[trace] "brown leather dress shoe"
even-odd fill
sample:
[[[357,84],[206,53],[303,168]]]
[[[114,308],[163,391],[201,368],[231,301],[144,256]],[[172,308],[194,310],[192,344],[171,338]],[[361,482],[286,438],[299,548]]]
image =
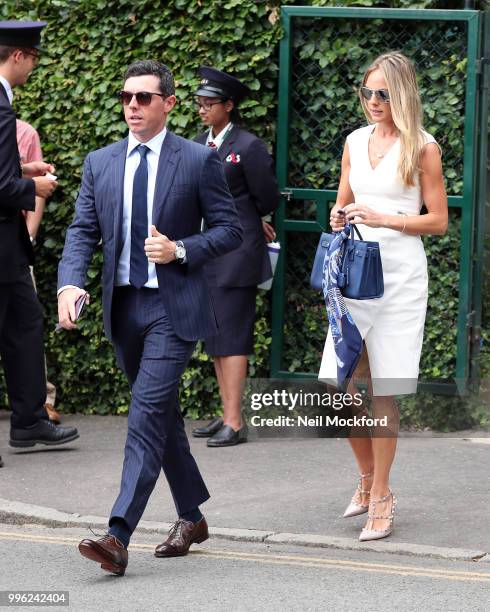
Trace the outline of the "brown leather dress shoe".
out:
[[[56,424],[60,424],[61,422],[61,417],[60,413],[56,410],[52,404],[46,403],[45,405],[45,409],[48,415],[49,420],[55,423]]]
[[[197,523],[193,523],[184,519],[178,519],[171,529],[168,537],[166,541],[155,548],[155,557],[173,557],[186,556],[192,543],[201,543],[209,538],[208,527],[206,520],[203,516]]]
[[[106,571],[118,575],[124,575],[128,562],[128,552],[117,538],[112,535],[108,534],[97,540],[85,539],[80,542],[78,546],[80,553],[87,558],[101,564],[101,568]]]

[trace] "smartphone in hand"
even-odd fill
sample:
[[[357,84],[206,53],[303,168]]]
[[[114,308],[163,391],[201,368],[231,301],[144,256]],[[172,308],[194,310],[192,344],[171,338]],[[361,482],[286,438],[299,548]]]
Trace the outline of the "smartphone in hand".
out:
[[[87,291],[84,294],[80,295],[77,299],[75,303],[75,318],[73,322],[76,322],[80,317],[83,311],[88,295]],[[55,326],[55,331],[58,332],[64,329],[59,323]]]
[[[80,296],[79,297],[76,301],[75,304],[75,322],[80,317],[82,313],[87,299],[88,293],[86,292]]]

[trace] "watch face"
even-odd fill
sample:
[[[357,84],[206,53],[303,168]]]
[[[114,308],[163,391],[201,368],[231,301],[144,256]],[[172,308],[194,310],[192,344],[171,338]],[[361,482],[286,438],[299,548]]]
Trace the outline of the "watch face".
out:
[[[176,259],[180,260],[185,258],[186,253],[185,248],[181,246],[177,246],[176,249],[175,253]]]

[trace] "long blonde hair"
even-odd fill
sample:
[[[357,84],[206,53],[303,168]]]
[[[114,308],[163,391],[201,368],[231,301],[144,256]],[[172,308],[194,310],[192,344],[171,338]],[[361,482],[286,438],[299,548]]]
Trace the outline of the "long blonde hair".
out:
[[[362,85],[366,83],[368,77],[375,70],[380,69],[387,84],[390,98],[391,111],[394,123],[400,133],[400,157],[398,167],[398,174],[403,183],[407,186],[414,186],[419,170],[419,160],[422,149],[425,144],[422,127],[422,109],[414,65],[404,54],[395,51],[380,55],[368,68],[363,78]],[[360,96],[362,106],[368,121],[372,121],[367,106],[366,100]]]

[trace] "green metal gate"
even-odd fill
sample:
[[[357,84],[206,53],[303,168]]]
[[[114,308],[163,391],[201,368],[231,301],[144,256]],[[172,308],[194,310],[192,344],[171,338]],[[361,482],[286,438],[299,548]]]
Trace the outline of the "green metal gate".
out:
[[[481,308],[481,271],[485,194],[486,150],[488,135],[488,67],[490,27],[489,14],[471,10],[427,10],[346,8],[282,7],[284,35],[281,42],[277,153],[277,174],[283,198],[276,216],[276,230],[283,249],[276,275],[273,294],[271,377],[308,377],[317,375],[327,326],[321,295],[308,288],[309,272],[320,232],[328,228],[329,210],[335,201],[343,143],[348,132],[366,123],[355,95],[364,70],[375,56],[390,49],[402,50],[417,64],[425,113],[425,126],[441,144],[448,192],[453,239],[426,238],[438,251],[438,259],[450,261],[450,249],[458,249],[459,270],[448,267],[445,278],[454,285],[454,299],[442,305],[434,294],[429,297],[428,319],[448,321],[439,335],[426,326],[426,338],[432,350],[447,351],[448,358],[440,377],[437,370],[430,372],[431,390],[447,388],[447,379],[466,385],[471,375],[471,353],[478,349]],[[439,108],[436,116],[431,108],[431,98]]]

